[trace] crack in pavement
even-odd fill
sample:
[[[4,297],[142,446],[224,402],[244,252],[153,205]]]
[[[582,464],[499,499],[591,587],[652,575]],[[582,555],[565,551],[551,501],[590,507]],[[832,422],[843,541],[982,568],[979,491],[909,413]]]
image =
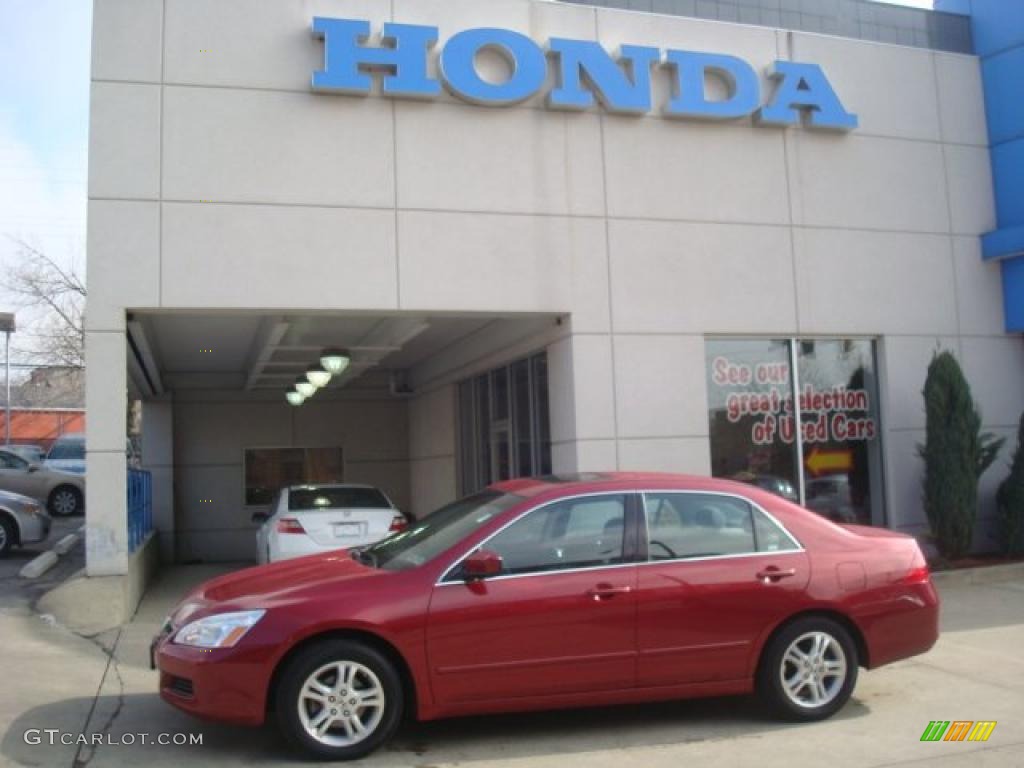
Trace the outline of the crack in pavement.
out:
[[[85,768],[95,757],[99,747],[108,736],[114,723],[120,715],[124,705],[125,685],[116,656],[123,630],[120,626],[109,651],[98,638],[104,633],[98,633],[94,635],[85,635],[72,631],[72,633],[90,642],[100,649],[107,657],[107,662],[93,701],[82,729],[82,734],[89,734],[87,744],[79,744],[72,762],[72,768]],[[99,730],[90,733],[88,729],[108,677],[112,668],[117,680],[117,701],[113,711]],[[101,734],[98,745],[94,739],[96,733]]]

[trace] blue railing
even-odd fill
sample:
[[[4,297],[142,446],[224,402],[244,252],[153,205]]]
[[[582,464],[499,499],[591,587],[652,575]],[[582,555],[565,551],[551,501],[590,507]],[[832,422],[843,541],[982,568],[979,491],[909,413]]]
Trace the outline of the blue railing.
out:
[[[152,478],[150,472],[136,469],[127,469],[127,507],[128,529],[128,547],[130,553],[135,551],[139,545],[143,543],[153,527],[152,520]]]

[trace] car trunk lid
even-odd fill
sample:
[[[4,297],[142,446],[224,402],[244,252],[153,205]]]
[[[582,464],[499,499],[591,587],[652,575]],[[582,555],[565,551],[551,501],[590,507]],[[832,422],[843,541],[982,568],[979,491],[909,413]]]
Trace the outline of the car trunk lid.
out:
[[[318,545],[337,548],[354,546],[376,541],[388,535],[394,518],[400,514],[396,510],[388,508],[369,508],[347,507],[345,508],[322,508],[303,510],[290,510],[286,516],[297,521],[309,537]]]

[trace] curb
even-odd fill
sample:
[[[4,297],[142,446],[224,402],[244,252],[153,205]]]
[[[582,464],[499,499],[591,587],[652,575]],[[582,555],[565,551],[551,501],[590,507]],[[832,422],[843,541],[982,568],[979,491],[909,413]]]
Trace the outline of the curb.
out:
[[[49,550],[39,555],[35,558],[27,563],[19,572],[20,577],[26,579],[34,579],[39,577],[55,565],[58,561],[58,556],[55,551]]]
[[[935,572],[931,574],[933,582],[940,586],[982,584],[986,584],[1011,580],[1024,579],[1024,563],[1010,563],[1001,565],[977,567]]]
[[[65,555],[79,542],[79,536],[74,532],[63,537],[57,541],[52,550],[61,556]]]

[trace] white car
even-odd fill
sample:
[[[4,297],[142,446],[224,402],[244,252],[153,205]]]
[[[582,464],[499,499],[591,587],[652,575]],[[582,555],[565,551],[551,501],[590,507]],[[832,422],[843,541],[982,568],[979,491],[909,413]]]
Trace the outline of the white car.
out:
[[[407,528],[407,520],[382,491],[372,486],[351,484],[319,484],[286,487],[279,492],[269,512],[255,512],[251,520],[262,524],[257,533],[258,556],[260,564],[340,549],[370,544]]]

